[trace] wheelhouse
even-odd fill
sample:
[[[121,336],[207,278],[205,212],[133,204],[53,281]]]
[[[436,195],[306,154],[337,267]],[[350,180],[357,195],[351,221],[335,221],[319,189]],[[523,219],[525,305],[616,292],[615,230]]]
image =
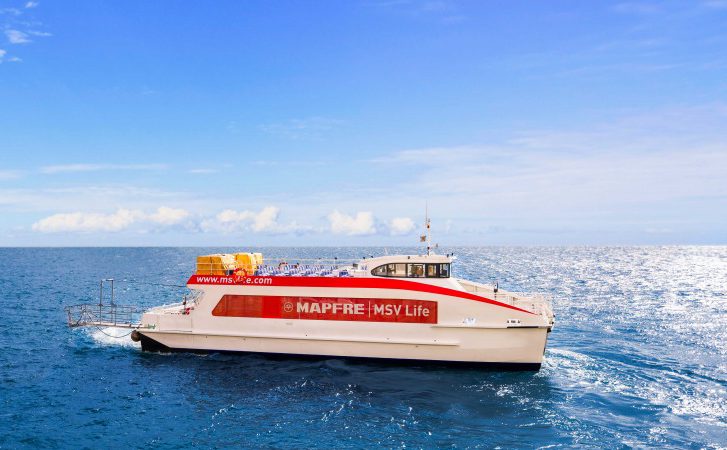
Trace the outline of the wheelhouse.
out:
[[[450,278],[450,263],[389,263],[380,265],[371,270],[371,275],[381,277],[410,278]]]

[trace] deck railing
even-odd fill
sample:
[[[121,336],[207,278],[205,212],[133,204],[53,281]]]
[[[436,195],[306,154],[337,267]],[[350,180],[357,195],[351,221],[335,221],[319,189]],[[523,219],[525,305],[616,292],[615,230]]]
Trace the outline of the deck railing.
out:
[[[496,284],[490,285],[468,281],[460,280],[460,284],[464,287],[466,291],[478,295],[486,295],[496,301],[520,308],[525,309],[537,314],[544,314],[552,316],[552,299],[546,297],[541,294],[536,294],[519,292],[499,291]]]
[[[81,304],[66,307],[65,310],[69,327],[95,326],[112,327],[135,327],[138,322],[138,317],[139,311],[136,307],[127,305],[95,304]]]
[[[311,260],[304,262],[300,260],[291,260],[290,262],[282,260],[277,263],[266,263],[258,265],[227,263],[197,263],[195,273],[199,275],[224,275],[229,276],[235,274],[249,276],[343,276],[349,274],[347,269],[351,269],[352,264],[347,264],[340,261],[336,262],[332,260],[324,262],[320,260]]]

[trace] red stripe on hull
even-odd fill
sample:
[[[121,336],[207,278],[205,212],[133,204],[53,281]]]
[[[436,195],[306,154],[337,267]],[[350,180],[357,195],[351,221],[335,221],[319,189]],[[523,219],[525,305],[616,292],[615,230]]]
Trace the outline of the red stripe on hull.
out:
[[[192,275],[187,282],[188,285],[227,285],[297,287],[355,288],[392,289],[422,292],[449,296],[486,303],[530,314],[535,313],[480,296],[452,289],[413,281],[384,278],[328,277],[255,277]]]

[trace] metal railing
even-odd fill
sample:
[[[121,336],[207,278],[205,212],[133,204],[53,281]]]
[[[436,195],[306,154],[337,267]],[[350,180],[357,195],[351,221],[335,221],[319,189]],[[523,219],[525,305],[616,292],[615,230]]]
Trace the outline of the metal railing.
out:
[[[63,309],[66,311],[68,327],[73,327],[94,326],[135,328],[138,324],[138,315],[139,311],[136,307],[128,305],[116,305],[115,300],[114,279],[100,279],[99,292],[99,304],[82,304],[69,306]],[[110,303],[104,305],[104,285],[110,285],[110,291],[107,295],[107,299],[110,299]]]
[[[226,263],[196,263],[196,275],[222,275],[227,276],[234,275],[257,276],[333,276],[338,275],[341,270],[347,272],[352,269],[352,265],[343,263],[340,260],[336,261],[309,260],[305,262],[302,260],[280,260],[280,263],[266,263],[258,265],[254,265]]]
[[[97,326],[135,328],[138,324],[138,315],[140,311],[136,307],[126,305],[80,304],[66,307],[65,310],[69,327]]]
[[[519,292],[501,291],[497,283],[490,285],[463,280],[459,280],[463,288],[468,292],[477,295],[490,295],[493,300],[533,312],[540,315],[546,315],[551,318],[553,317],[552,306],[552,299],[541,294]]]

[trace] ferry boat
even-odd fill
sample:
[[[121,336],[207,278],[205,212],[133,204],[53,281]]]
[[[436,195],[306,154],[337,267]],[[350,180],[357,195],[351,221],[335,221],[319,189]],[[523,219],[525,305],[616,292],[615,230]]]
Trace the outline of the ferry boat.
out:
[[[160,352],[236,352],[325,357],[368,358],[390,360],[449,363],[484,366],[510,370],[538,370],[542,363],[548,335],[555,323],[550,301],[542,296],[517,294],[499,289],[497,285],[484,284],[453,277],[452,267],[456,259],[452,254],[438,255],[427,245],[426,253],[415,255],[389,255],[365,258],[348,265],[325,264],[321,261],[294,264],[283,261],[265,264],[261,254],[206,255],[198,258],[196,271],[186,282],[193,295],[180,303],[153,308],[144,312],[139,323],[128,322],[133,340],[139,342],[143,351]],[[69,310],[69,325],[119,326],[123,312],[115,304],[111,323],[110,312],[98,306]]]

